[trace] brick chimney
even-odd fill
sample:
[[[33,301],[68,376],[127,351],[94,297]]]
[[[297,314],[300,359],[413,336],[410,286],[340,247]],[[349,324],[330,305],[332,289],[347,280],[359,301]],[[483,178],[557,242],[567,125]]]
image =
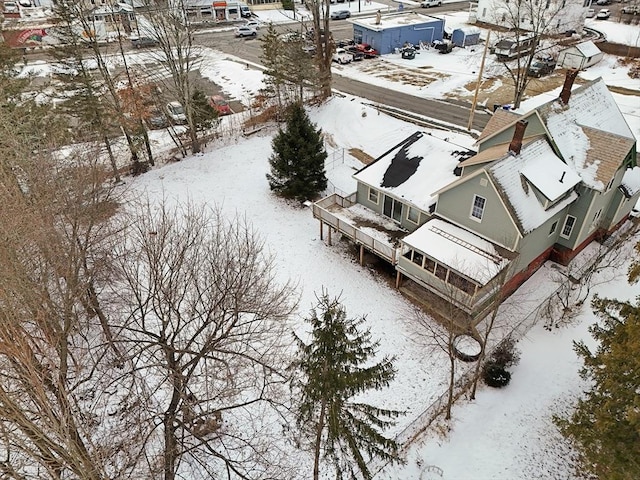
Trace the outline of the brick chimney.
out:
[[[513,137],[511,142],[509,146],[509,152],[517,156],[520,152],[524,135],[528,122],[524,120],[520,120],[515,124],[515,128]]]
[[[571,94],[571,90],[575,79],[578,73],[578,69],[572,68],[567,70],[563,87],[559,97],[561,101],[565,106],[568,105]]]

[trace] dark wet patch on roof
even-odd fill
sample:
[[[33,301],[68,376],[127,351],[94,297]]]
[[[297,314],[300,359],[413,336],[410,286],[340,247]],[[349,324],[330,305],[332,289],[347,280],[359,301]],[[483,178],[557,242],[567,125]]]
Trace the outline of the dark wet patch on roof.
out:
[[[415,134],[410,137],[402,144],[392,160],[383,177],[381,187],[396,187],[403,184],[406,181],[415,173],[421,161],[425,157],[419,156],[408,157],[408,148],[421,138],[422,134],[417,135]]]

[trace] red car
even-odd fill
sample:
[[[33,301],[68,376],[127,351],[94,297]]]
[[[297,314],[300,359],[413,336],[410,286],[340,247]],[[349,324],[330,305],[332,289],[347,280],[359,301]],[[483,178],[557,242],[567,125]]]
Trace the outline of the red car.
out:
[[[373,58],[379,56],[379,52],[370,45],[368,44],[360,43],[362,44],[356,44],[355,47],[358,51],[363,53],[366,59],[367,58]]]
[[[218,95],[214,95],[209,98],[208,102],[211,107],[217,111],[219,115],[228,115],[233,113],[228,103],[222,96]]]

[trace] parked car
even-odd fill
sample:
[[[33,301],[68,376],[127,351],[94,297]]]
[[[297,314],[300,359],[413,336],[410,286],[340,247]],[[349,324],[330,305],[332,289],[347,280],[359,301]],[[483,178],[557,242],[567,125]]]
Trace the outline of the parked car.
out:
[[[228,115],[233,113],[227,101],[220,95],[214,95],[208,98],[208,103],[213,109],[217,111],[218,115]]]
[[[165,108],[168,115],[171,121],[175,124],[185,124],[187,119],[185,114],[184,107],[178,101],[174,101],[167,104]]]
[[[159,43],[156,39],[148,37],[139,37],[137,38],[131,38],[131,42],[134,47],[138,49],[148,47],[154,47],[159,45]]]
[[[434,7],[438,7],[442,5],[442,4],[441,0],[426,0],[422,2],[421,3],[421,7],[426,8]]]
[[[596,3],[598,5],[610,5],[612,3],[611,0],[597,0]]]
[[[352,39],[342,39],[337,42],[336,46],[340,48],[346,48],[355,45],[355,41]]]
[[[595,18],[599,20],[605,20],[609,18],[611,14],[610,10],[608,9],[601,9],[597,14]]]
[[[371,45],[363,43],[362,43],[354,45],[356,46],[357,51],[361,52],[364,54],[365,58],[373,58],[379,56],[379,52],[374,48]]]
[[[257,31],[253,28],[251,28],[247,26],[241,26],[235,29],[235,36],[238,37],[254,37],[257,35]]]
[[[447,54],[452,52],[454,46],[452,42],[448,40],[444,40],[446,41],[434,41],[434,48],[441,54]]]
[[[628,14],[635,15],[640,14],[640,6],[636,5],[630,6],[631,5],[627,5],[623,7],[622,6],[621,12],[624,14]]]
[[[333,55],[332,60],[340,64],[347,64],[352,62],[353,61],[353,57],[351,53],[342,48],[337,48]]]
[[[166,115],[160,108],[154,107],[149,110],[149,111],[145,118],[145,122],[150,129],[159,129],[167,127],[169,123]]]
[[[335,11],[330,14],[330,18],[333,20],[348,19],[351,15],[351,14],[349,10],[338,10],[340,11]]]
[[[595,17],[595,9],[591,8],[587,10],[586,18],[591,18]]]
[[[406,59],[415,59],[416,52],[415,48],[411,47],[404,47],[401,52],[401,58]]]
[[[345,51],[346,50],[352,55],[353,59],[353,61],[359,61],[364,60],[365,56],[363,52],[358,51],[354,44],[349,46],[345,47]]]
[[[528,75],[534,77],[540,77],[547,74],[552,73],[556,66],[556,60],[550,57],[535,60],[529,68]]]

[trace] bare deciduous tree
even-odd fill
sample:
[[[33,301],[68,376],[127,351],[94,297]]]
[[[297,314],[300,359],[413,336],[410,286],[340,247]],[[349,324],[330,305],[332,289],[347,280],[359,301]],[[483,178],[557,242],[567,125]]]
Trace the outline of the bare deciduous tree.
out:
[[[566,2],[555,0],[551,1],[535,0],[496,0],[493,5],[495,13],[494,23],[507,28],[507,32],[498,36],[499,39],[509,38],[515,40],[517,48],[523,52],[516,59],[503,62],[504,69],[512,80],[514,85],[513,107],[518,109],[531,78],[528,75],[528,71],[536,56],[546,52],[553,53],[553,47],[557,42],[551,37],[559,31],[563,32],[569,27],[562,28],[558,20],[564,17]],[[532,45],[525,48],[521,48],[529,38],[533,38]]]
[[[130,357],[135,359],[136,374],[145,379],[149,395],[142,399],[148,412],[148,422],[155,425],[154,439],[149,445],[163,445],[158,452],[148,451],[150,464],[160,464],[162,479],[173,480],[181,471],[198,470],[202,478],[287,478],[278,455],[278,441],[272,435],[281,436],[281,432],[270,432],[269,419],[279,414],[286,379],[284,375],[287,319],[296,306],[293,285],[276,281],[273,259],[251,226],[240,218],[225,219],[220,211],[191,205],[170,209],[165,202],[156,208],[148,204],[140,207],[127,227],[125,241],[116,251],[120,276],[114,294],[121,298],[121,315],[126,315],[119,337]]]

